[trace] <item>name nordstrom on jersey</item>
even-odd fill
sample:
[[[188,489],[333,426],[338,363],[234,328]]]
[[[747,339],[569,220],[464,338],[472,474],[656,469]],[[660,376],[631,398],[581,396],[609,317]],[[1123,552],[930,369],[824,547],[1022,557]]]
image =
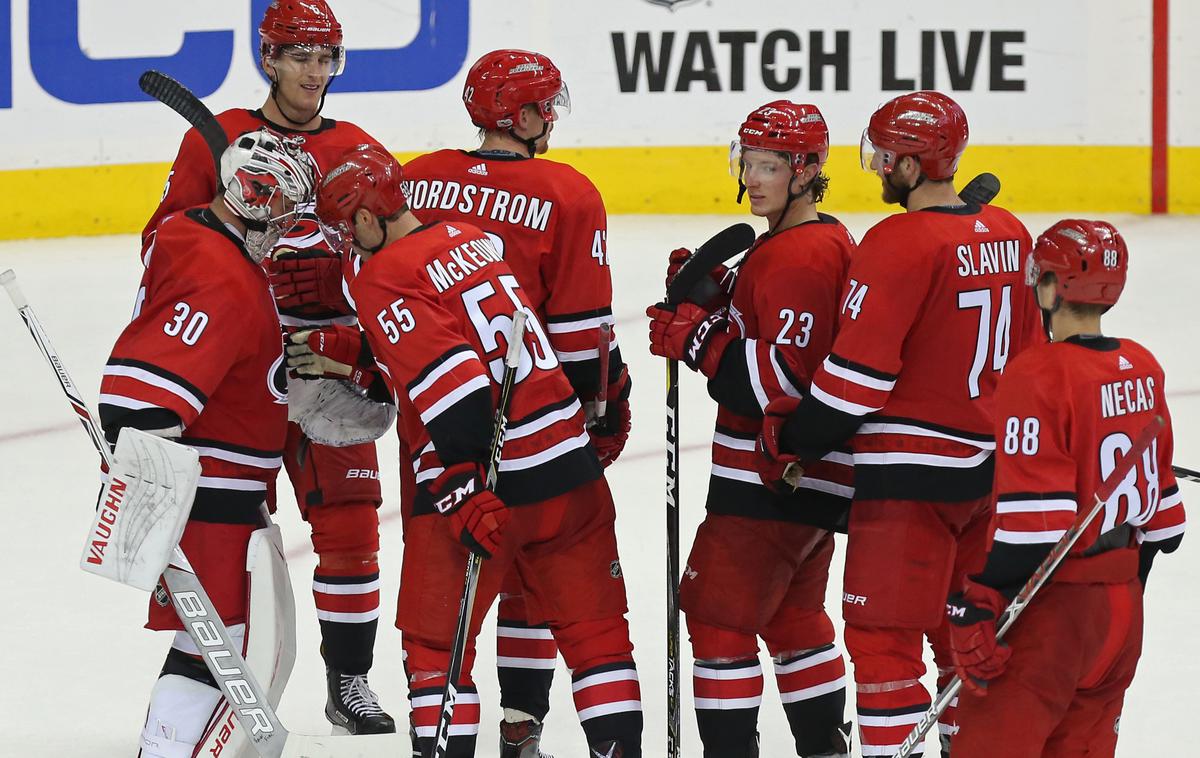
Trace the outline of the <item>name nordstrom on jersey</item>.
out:
[[[463,184],[456,181],[428,180],[402,181],[402,189],[414,211],[425,209],[457,210],[461,214],[473,214],[477,217],[526,227],[538,231],[546,231],[554,205],[553,201],[476,184]]]

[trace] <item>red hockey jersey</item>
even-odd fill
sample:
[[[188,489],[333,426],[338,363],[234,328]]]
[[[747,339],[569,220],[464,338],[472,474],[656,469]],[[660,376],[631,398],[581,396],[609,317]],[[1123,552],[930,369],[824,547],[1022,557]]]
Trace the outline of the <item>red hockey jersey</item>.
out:
[[[1173,440],[1162,369],[1148,350],[1132,340],[1104,338],[1075,338],[1033,348],[1014,361],[996,391],[996,510],[993,520],[992,548],[984,579],[1003,584],[1022,581],[1051,546],[1094,504],[1094,492],[1145,427],[1158,414],[1168,422],[1107,503],[1101,515],[1084,532],[1059,573],[1076,581],[1120,582],[1134,578],[1138,565],[1137,546],[1143,542],[1177,542],[1185,528],[1185,512],[1172,468]],[[1010,573],[1009,582],[997,578]]]
[[[200,452],[201,475],[192,515],[193,519],[226,523],[256,523],[259,503],[266,499],[281,464],[287,424],[287,386],[282,341],[275,308],[265,272],[245,255],[240,239],[205,207],[166,216],[152,237],[132,322],[120,334],[103,373],[99,411],[103,427],[113,440],[121,426],[160,428],[169,424],[145,423],[137,419],[178,419],[184,430],[179,442]]]
[[[607,250],[607,220],[602,198],[589,180],[570,166],[543,158],[529,159],[507,153],[470,152],[446,149],[417,158],[404,166],[404,188],[413,212],[424,222],[470,223],[484,230],[515,274],[543,325],[565,373],[581,398],[591,399],[599,389],[599,327],[604,323],[613,324],[611,275]],[[614,330],[610,344],[610,380],[617,379],[623,364]]]
[[[824,405],[859,424],[853,438],[856,498],[958,501],[984,497],[991,489],[994,450],[992,397],[996,382],[1010,360],[1031,345],[1046,342],[1032,290],[1024,284],[1023,271],[1031,240],[1026,228],[1009,212],[993,206],[968,205],[959,207],[938,207],[890,216],[868,231],[853,257],[842,299],[839,331],[832,350],[813,378],[811,394]]]
[[[731,332],[737,336],[722,355],[719,370],[709,382],[709,394],[719,403],[712,451],[713,461],[706,508],[715,513],[811,523],[832,527],[842,519],[853,493],[853,469],[849,449],[830,451],[823,460],[807,466],[796,496],[776,495],[764,486],[756,470],[756,439],[767,403],[786,394],[797,398],[807,391],[812,377],[830,350],[836,332],[841,290],[855,243],[843,225],[831,216],[820,214],[819,219],[759,239],[740,263],[729,309]]]
[[[190,128],[185,134],[167,180],[161,201],[142,233],[144,254],[158,222],[169,213],[212,201],[216,185],[216,169],[208,146],[195,128]],[[322,174],[336,165],[345,151],[359,144],[379,144],[369,135],[353,123],[323,119],[319,129],[303,132],[289,129],[269,121],[260,110],[230,109],[215,116],[230,139],[265,126],[280,134],[304,138],[304,148],[311,155]],[[306,255],[335,255],[329,249],[319,229],[313,206],[298,209],[299,222],[287,237],[281,239],[272,255],[302,251]],[[355,317],[342,315],[346,308],[332,307],[326,310],[308,307],[298,310],[284,310],[279,321],[286,327],[311,328],[334,323],[353,326]]]
[[[583,408],[563,374],[549,340],[515,276],[485,233],[467,224],[434,224],[420,229],[391,244],[365,262],[351,286],[372,351],[399,408],[401,438],[411,452],[417,487],[413,515],[434,512],[427,487],[445,465],[466,460],[487,461],[512,313],[519,308],[530,314],[523,353],[514,385],[496,492],[509,506],[543,501],[601,477],[601,468],[584,427]]]

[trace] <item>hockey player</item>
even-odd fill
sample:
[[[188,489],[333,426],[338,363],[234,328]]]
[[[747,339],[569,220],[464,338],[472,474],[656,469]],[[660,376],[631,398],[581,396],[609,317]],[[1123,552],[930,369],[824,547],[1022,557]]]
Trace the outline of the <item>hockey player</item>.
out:
[[[853,661],[863,756],[890,756],[931,701],[923,686],[922,635],[930,636],[943,680],[950,675],[943,597],[971,565],[982,561],[993,468],[992,393],[1007,360],[1043,338],[1039,313],[1021,276],[1030,236],[1017,219],[999,207],[964,204],[951,182],[968,138],[966,115],[952,99],[937,92],[919,92],[894,98],[875,111],[863,136],[863,167],[880,175],[885,202],[900,204],[908,212],[887,217],[867,232],[854,254],[842,295],[840,322],[831,353],[814,374],[809,393],[799,402],[781,398],[768,408],[760,441],[764,480],[778,479],[787,463],[809,464],[849,438],[854,454],[854,485],[843,588],[844,641]],[[939,726],[945,737],[955,731],[952,711]]]
[[[698,529],[679,595],[693,647],[696,712],[705,758],[749,758],[758,756],[757,720],[763,687],[757,638],[762,636],[773,658],[778,687],[800,757],[849,755],[849,724],[843,724],[846,668],[823,605],[834,538],[829,529],[844,519],[853,489],[849,453],[835,452],[810,468],[795,494],[769,490],[757,473],[755,443],[767,404],[777,398],[799,398],[832,345],[838,317],[839,294],[854,244],[847,230],[834,218],[816,211],[829,182],[822,169],[828,154],[828,129],[818,107],[779,100],[755,109],[741,126],[731,162],[754,215],[767,218],[770,227],[744,257],[728,298],[719,297],[708,307],[686,302],[673,309],[662,305],[649,307],[651,353],[681,360],[708,379],[709,393],[718,403],[706,518]],[[672,272],[686,260],[688,250],[672,252]],[[726,270],[716,275],[727,282]]]
[[[952,744],[955,758],[994,756],[1114,756],[1124,693],[1133,677],[1142,641],[1142,589],[1156,552],[1173,552],[1182,540],[1186,517],[1171,465],[1173,445],[1162,369],[1149,351],[1135,341],[1102,336],[1101,315],[1116,303],[1126,281],[1128,255],[1125,241],[1109,223],[1065,219],[1040,236],[1029,258],[1026,282],[1036,289],[1037,304],[1048,314],[1053,342],[1028,350],[1011,364],[995,392],[996,476],[997,510],[990,532],[991,546],[983,572],[968,578],[947,605],[954,664],[966,687],[959,700],[959,731]],[[1067,529],[1093,507],[1096,490],[1149,421],[1157,415],[1169,421],[1053,575],[1005,637],[1003,646],[996,643],[996,619]]]
[[[287,423],[287,388],[277,314],[261,261],[295,221],[295,207],[312,201],[313,175],[307,156],[294,144],[263,130],[240,137],[222,157],[222,190],[210,204],[167,215],[158,226],[137,297],[134,318],[118,338],[104,371],[98,412],[110,443],[127,426],[175,439],[200,453],[201,477],[181,544],[236,643],[245,640],[248,619],[246,549],[250,534],[261,524],[260,505],[267,499],[280,464]],[[178,630],[153,692],[140,744],[142,758],[177,758],[194,755],[210,730],[220,726],[214,715],[223,698],[189,637]],[[148,628],[162,630],[183,629],[165,594],[159,591],[150,605]]]
[[[470,626],[472,641],[506,574],[515,568],[526,590],[527,611],[534,620],[548,623],[573,676],[574,699],[593,755],[640,757],[641,705],[625,614],[626,600],[614,533],[614,505],[584,424],[584,412],[523,289],[487,235],[469,224],[421,224],[407,207],[400,185],[401,166],[383,149],[363,145],[329,173],[318,193],[318,213],[367,259],[350,290],[363,313],[367,337],[400,409],[401,429],[418,487],[407,522],[397,623],[403,633],[417,750],[431,756],[469,548],[485,557]],[[495,493],[483,487],[497,393],[513,310],[519,308],[529,314],[529,331],[508,414],[509,420]],[[480,709],[470,679],[474,645],[468,645],[450,737],[450,756],[473,756]]]
[[[441,150],[416,159],[405,166],[405,188],[413,211],[423,222],[473,223],[487,233],[519,280],[573,389],[590,412],[601,388],[599,353],[601,324],[613,325],[612,286],[607,249],[607,220],[602,198],[589,180],[570,166],[536,156],[545,154],[556,120],[571,107],[568,92],[558,68],[543,54],[518,50],[497,50],[484,55],[467,71],[463,99],[472,122],[483,134],[478,150]],[[536,758],[557,652],[548,627],[529,624],[519,579],[514,573],[506,581],[500,595],[497,646],[502,707],[501,758]],[[630,432],[629,377],[615,336],[610,336],[606,417],[588,424],[592,441],[605,467],[619,456]]]
[[[352,733],[395,732],[394,720],[380,708],[368,682],[379,612],[378,507],[382,501],[378,478],[378,462],[373,442],[334,448],[308,440],[297,423],[290,423],[283,461],[303,517],[308,521],[318,562],[313,575],[313,594],[320,626],[328,686],[326,716],[336,728]],[[323,173],[349,146],[376,142],[356,125],[320,116],[326,90],[345,65],[342,29],[325,0],[277,0],[268,7],[260,26],[262,69],[271,82],[270,93],[260,110],[230,109],[216,116],[229,138],[263,127],[303,139],[303,146]],[[360,341],[354,312],[343,294],[343,261],[326,248],[310,208],[301,208],[302,223],[267,258],[282,325],[298,343],[289,350],[318,350]],[[166,215],[206,200],[214,185],[213,161],[202,137],[192,128],[184,136],[160,204],[143,233],[144,251],[153,248],[156,223]],[[318,356],[310,357],[308,371],[339,379],[349,378],[353,367]]]

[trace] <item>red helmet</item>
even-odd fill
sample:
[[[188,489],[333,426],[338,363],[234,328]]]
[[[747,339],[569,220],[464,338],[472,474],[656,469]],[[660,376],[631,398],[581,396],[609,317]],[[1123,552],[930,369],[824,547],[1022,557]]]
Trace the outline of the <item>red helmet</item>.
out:
[[[1107,222],[1068,219],[1057,222],[1039,237],[1028,257],[1026,268],[1026,283],[1032,286],[1037,284],[1046,273],[1055,273],[1058,284],[1058,294],[1064,302],[1105,305],[1116,304],[1126,282],[1128,253],[1126,243],[1114,227]]]
[[[267,9],[259,28],[261,55],[268,57],[276,57],[283,46],[317,46],[331,48],[338,63],[335,67],[334,75],[340,72],[345,60],[342,28],[325,0],[274,0]]]
[[[407,208],[407,201],[401,188],[402,168],[398,161],[382,147],[374,144],[362,144],[347,150],[341,157],[337,165],[326,174],[317,191],[316,212],[333,249],[343,250],[352,238],[352,218],[358,209],[364,208],[377,217],[389,217]]]
[[[871,172],[880,167],[885,174],[891,171],[901,157],[914,156],[925,175],[931,180],[946,180],[954,176],[960,158],[968,142],[969,129],[965,114],[959,105],[946,95],[933,91],[920,91],[897,97],[881,106],[872,116],[861,142],[863,168]]]
[[[473,123],[483,129],[492,130],[512,127],[522,107],[528,104],[536,105],[543,119],[553,121],[559,116],[558,110],[570,112],[570,99],[560,71],[547,56],[529,51],[507,49],[485,53],[468,71],[463,92],[463,100]]]
[[[809,104],[799,104],[784,100],[778,100],[762,106],[753,111],[739,129],[738,140],[733,143],[731,151],[731,168],[737,176],[742,151],[749,149],[766,150],[783,153],[790,156],[792,166],[798,172],[813,161],[820,167],[827,161],[829,149],[829,135],[826,123],[817,106]]]

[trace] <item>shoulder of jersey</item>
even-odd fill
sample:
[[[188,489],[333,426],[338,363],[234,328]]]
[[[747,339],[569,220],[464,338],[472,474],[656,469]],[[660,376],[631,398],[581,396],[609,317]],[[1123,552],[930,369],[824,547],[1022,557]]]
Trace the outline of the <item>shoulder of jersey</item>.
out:
[[[1002,207],[991,205],[983,205],[979,215],[980,219],[985,225],[996,226],[1006,226],[1010,228],[1018,228],[1024,231],[1028,236],[1028,232],[1023,223],[1010,211]]]
[[[188,216],[186,211],[180,211],[165,217],[158,227],[150,265],[160,268],[165,265],[198,279],[215,280],[226,282],[258,282],[257,277],[253,276],[256,267],[246,258],[232,240],[220,232],[205,225]]]
[[[1120,346],[1115,352],[1117,353],[1118,368],[1122,370],[1140,369],[1144,370],[1148,367],[1163,374],[1163,370],[1160,363],[1150,350],[1135,340],[1124,338],[1119,338]]]
[[[265,121],[257,116],[253,111],[243,108],[232,108],[217,114],[215,118],[231,139],[246,132],[256,130],[266,125]]]

